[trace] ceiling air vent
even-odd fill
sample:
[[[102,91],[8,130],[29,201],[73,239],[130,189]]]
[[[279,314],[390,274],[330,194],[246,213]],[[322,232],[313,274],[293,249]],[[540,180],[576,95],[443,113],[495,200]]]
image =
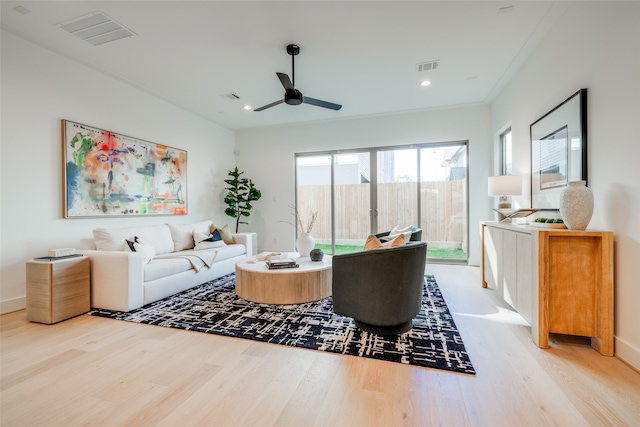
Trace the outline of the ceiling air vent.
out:
[[[135,33],[110,18],[101,11],[96,11],[89,14],[66,21],[56,25],[60,28],[79,38],[88,42],[95,46],[115,41],[124,38],[135,36]]]
[[[236,100],[240,98],[239,96],[234,93],[228,93],[224,94],[221,94],[220,96],[229,100]]]
[[[419,72],[434,70],[439,66],[439,60],[431,60],[433,61],[429,61],[421,63],[416,64],[416,71]]]

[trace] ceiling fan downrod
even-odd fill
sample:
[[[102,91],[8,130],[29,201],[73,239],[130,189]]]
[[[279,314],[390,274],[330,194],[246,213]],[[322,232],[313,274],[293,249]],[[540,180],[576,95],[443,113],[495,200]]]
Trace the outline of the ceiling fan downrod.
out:
[[[292,85],[295,86],[295,62],[294,60],[296,55],[300,54],[300,49],[298,45],[292,44],[291,44],[287,46],[286,50],[289,55],[291,55],[292,59],[292,75],[291,82],[292,80]]]

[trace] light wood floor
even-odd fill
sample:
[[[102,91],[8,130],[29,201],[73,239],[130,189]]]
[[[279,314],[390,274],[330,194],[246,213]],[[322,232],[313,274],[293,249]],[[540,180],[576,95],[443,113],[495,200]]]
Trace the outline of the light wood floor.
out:
[[[1,426],[14,426],[297,426],[640,426],[640,375],[614,357],[599,356],[582,338],[554,336],[549,350],[538,349],[532,342],[529,329],[520,317],[497,299],[492,291],[481,288],[478,268],[429,264],[426,271],[435,275],[456,322],[478,375],[474,376],[314,351],[93,317],[84,315],[52,326],[26,322],[24,311],[1,315]]]

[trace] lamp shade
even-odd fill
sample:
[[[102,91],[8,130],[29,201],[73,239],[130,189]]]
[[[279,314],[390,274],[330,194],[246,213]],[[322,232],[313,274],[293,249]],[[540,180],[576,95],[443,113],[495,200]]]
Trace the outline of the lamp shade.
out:
[[[522,177],[519,175],[503,175],[501,176],[488,177],[488,196],[522,195]]]

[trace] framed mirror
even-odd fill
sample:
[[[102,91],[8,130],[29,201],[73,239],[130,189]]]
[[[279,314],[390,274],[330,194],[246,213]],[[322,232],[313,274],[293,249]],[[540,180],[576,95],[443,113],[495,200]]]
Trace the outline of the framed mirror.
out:
[[[587,181],[587,89],[581,89],[536,121],[530,127],[531,155],[531,205],[532,209],[549,210],[559,210],[559,192],[571,181]]]

